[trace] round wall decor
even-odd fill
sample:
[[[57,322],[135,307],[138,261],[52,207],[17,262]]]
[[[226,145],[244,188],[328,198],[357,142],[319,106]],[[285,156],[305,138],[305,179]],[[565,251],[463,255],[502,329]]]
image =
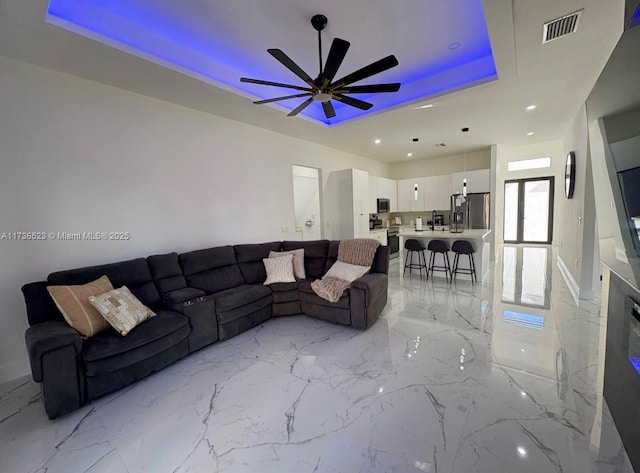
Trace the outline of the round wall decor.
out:
[[[567,199],[571,199],[573,196],[575,185],[575,155],[574,151],[570,151],[566,156],[565,169],[565,195]]]

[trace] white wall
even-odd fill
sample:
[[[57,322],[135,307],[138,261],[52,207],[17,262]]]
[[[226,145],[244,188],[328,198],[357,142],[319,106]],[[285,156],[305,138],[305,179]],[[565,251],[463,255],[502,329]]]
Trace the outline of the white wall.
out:
[[[513,146],[497,145],[496,152],[496,163],[495,216],[495,243],[503,243],[504,195],[504,180],[552,176],[555,176],[554,197],[554,225],[552,238],[554,247],[559,244],[559,223],[563,219],[562,208],[559,204],[560,199],[564,199],[564,168],[563,141],[557,141],[539,142],[525,145]],[[551,168],[511,172],[507,172],[507,165],[509,161],[533,158],[545,157],[550,155],[552,159]]]
[[[466,167],[464,153],[421,160],[410,160],[406,162],[393,164],[390,169],[390,177],[396,179],[401,179],[417,177],[443,175],[466,170],[472,170],[487,169],[491,167],[491,147],[485,150],[466,153]]]
[[[324,187],[332,170],[356,167],[381,176],[389,175],[386,165],[368,159],[221,118],[0,56],[0,233],[26,231],[61,232],[117,231],[130,232],[130,241],[0,241],[0,382],[29,373],[23,337],[27,322],[20,286],[27,282],[45,279],[48,272],[171,251],[182,251],[218,245],[297,238],[295,232],[291,166],[295,163],[320,168]],[[332,228],[325,228],[325,238],[332,237]],[[288,226],[288,233],[281,233],[281,226]]]
[[[593,181],[589,151],[587,116],[585,106],[582,106],[573,121],[564,139],[563,150],[563,157],[572,150],[575,154],[576,174],[574,193],[572,199],[566,199],[564,195],[564,181],[561,186],[562,194],[557,201],[565,218],[557,222],[559,229],[559,242],[558,255],[569,272],[580,298],[594,298],[594,270],[599,274],[599,267],[593,259],[594,249],[597,245],[596,232],[596,217]]]

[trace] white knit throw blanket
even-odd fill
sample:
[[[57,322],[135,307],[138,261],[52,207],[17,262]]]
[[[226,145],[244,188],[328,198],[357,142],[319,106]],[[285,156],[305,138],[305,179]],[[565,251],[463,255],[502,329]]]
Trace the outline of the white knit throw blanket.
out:
[[[376,252],[379,245],[379,241],[374,239],[353,239],[351,240],[342,240],[339,245],[338,252],[338,260],[343,262],[360,266],[364,266],[371,267]],[[346,289],[350,286],[351,282],[346,280],[332,277],[324,277],[320,280],[316,280],[311,283],[311,287],[317,295],[331,302],[338,302]]]

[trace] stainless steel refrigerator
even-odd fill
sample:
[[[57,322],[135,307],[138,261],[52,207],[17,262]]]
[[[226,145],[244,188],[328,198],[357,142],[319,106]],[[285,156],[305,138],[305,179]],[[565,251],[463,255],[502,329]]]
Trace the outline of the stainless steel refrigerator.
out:
[[[456,212],[462,212],[463,218],[463,224],[466,229],[489,229],[490,193],[468,193],[466,197],[459,194],[455,194],[451,196],[451,209],[452,215]]]

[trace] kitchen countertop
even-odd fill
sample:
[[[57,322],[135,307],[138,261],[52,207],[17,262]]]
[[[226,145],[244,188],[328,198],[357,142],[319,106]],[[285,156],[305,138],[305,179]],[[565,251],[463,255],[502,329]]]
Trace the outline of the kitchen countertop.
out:
[[[426,238],[462,239],[480,239],[486,237],[491,233],[491,229],[468,229],[458,233],[452,233],[449,231],[436,231],[426,230],[422,231],[406,230],[401,229],[399,235],[403,237]]]
[[[627,258],[627,262],[622,260],[616,255],[615,239],[611,238],[606,238],[599,241],[600,255],[601,262],[633,288],[640,291],[640,258],[634,257]]]

